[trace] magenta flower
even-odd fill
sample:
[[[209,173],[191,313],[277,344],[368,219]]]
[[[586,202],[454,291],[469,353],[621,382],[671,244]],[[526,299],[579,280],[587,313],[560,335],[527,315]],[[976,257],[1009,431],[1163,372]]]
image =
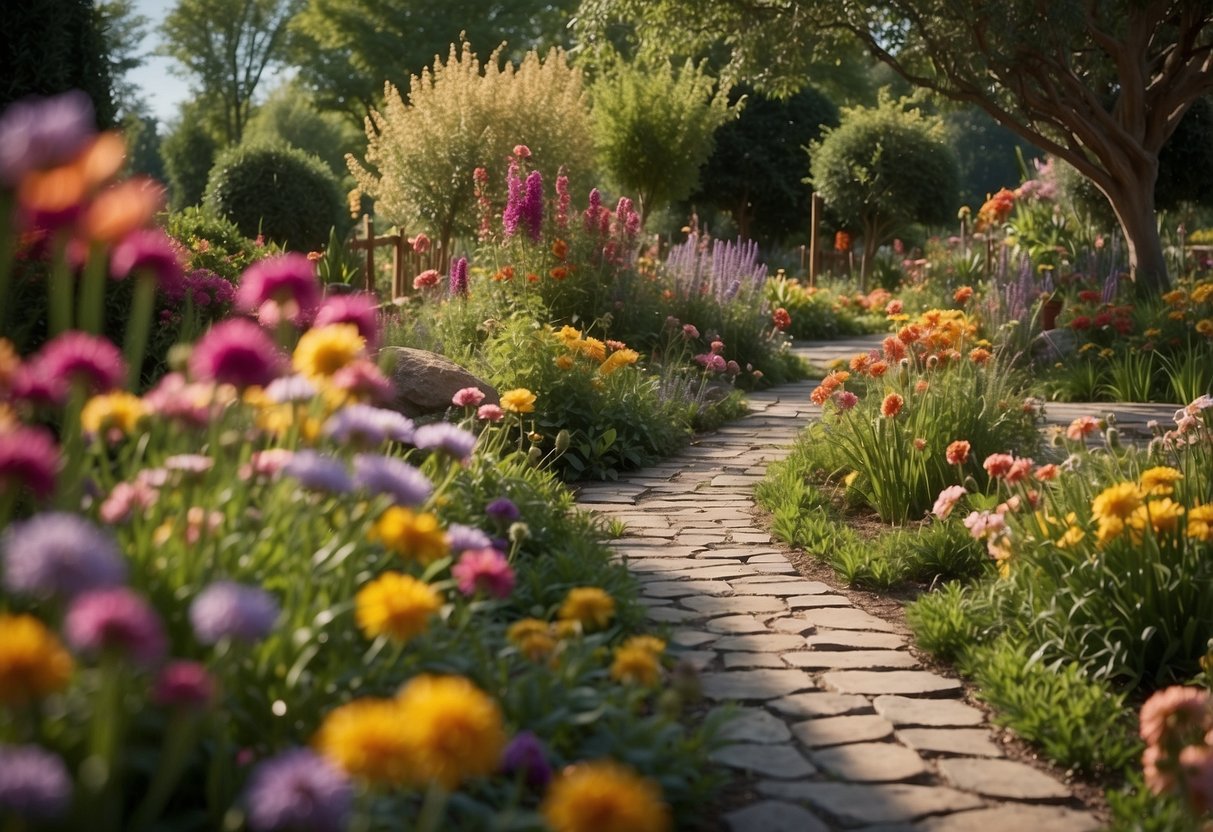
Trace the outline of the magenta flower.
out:
[[[396,395],[395,386],[379,369],[372,361],[365,359],[357,359],[344,366],[330,378],[330,387],[335,390],[344,392],[359,400],[381,403],[390,403]]]
[[[584,221],[586,231],[593,231],[598,223],[601,204],[601,195],[597,188],[593,188],[589,193],[588,202],[588,206],[584,213]]]
[[[3,554],[4,584],[7,590],[14,593],[45,597],[52,596],[73,596],[87,591],[121,584],[126,577],[126,564],[113,538],[87,520],[77,515],[64,512],[43,512],[23,521],[12,523],[0,538],[0,550]]]
[[[494,547],[465,550],[458,561],[451,569],[452,576],[456,579],[460,591],[467,596],[472,596],[481,591],[495,598],[506,598],[512,592],[515,582],[515,575],[504,555]]]
[[[247,319],[235,318],[216,323],[195,345],[189,359],[190,375],[197,381],[209,381],[231,384],[241,389],[253,386],[265,386],[275,379],[285,367],[285,359],[263,329]]]
[[[0,183],[14,187],[26,173],[39,169],[53,167],[69,161],[82,151],[95,132],[94,111],[90,100],[85,93],[75,90],[52,97],[24,99],[9,106],[0,117]]]
[[[167,293],[180,292],[185,277],[182,264],[172,240],[165,232],[159,229],[142,229],[130,233],[119,242],[112,251],[110,261],[110,275],[116,279],[125,279],[137,272],[146,272],[154,277],[159,288]]]
[[[146,600],[129,588],[114,587],[85,593],[74,600],[66,615],[65,628],[68,641],[80,652],[90,654],[109,652],[120,654],[141,665],[153,665],[163,656],[166,646],[166,638],[160,618]]]
[[[379,330],[378,303],[372,295],[363,292],[344,295],[335,295],[326,297],[315,315],[313,326],[320,327],[337,323],[353,323],[372,350],[378,342]]]
[[[320,301],[321,291],[313,263],[303,254],[290,253],[258,261],[243,273],[236,295],[237,308],[256,315],[262,322],[272,326],[284,320],[297,325],[308,322],[313,316]]]
[[[485,393],[476,387],[467,387],[459,390],[452,396],[452,404],[457,407],[476,407],[485,399]]]
[[[189,710],[202,710],[208,707],[214,699],[217,684],[203,663],[193,661],[177,660],[169,663],[160,671],[154,685],[151,698],[158,705],[164,707],[178,707]]]
[[[842,391],[836,395],[835,402],[840,411],[845,412],[852,410],[857,405],[859,400],[857,395],[850,391]]]
[[[520,209],[520,218],[530,239],[534,242],[538,242],[541,236],[543,217],[543,187],[542,176],[539,171],[535,170],[528,174],[525,184],[525,194]]]
[[[523,183],[519,175],[517,160],[511,159],[507,175],[507,201],[502,216],[503,231],[505,238],[512,238],[517,232],[518,226],[522,216],[522,210],[524,199]]]
[[[569,220],[569,211],[571,203],[571,195],[569,189],[569,180],[562,165],[556,179],[555,188],[557,195],[557,204],[555,221],[559,229],[567,229]]]
[[[47,391],[56,404],[64,404],[72,385],[82,385],[92,394],[109,391],[120,385],[127,374],[121,353],[108,339],[78,331],[67,331],[45,344],[34,358],[28,368],[33,376],[46,384]]]
[[[291,832],[296,829],[312,832],[340,832],[347,829],[354,802],[354,789],[346,775],[313,751],[306,749],[292,749],[259,763],[252,773],[244,800],[247,806],[248,825],[255,832]]]
[[[684,337],[690,340],[697,340],[700,336],[699,330],[692,324],[688,323],[683,325],[682,329]]]
[[[452,261],[450,269],[450,294],[454,296],[466,297],[468,293],[468,262],[466,257],[461,257]]]
[[[0,494],[27,488],[36,499],[45,499],[53,492],[59,463],[59,450],[51,433],[44,428],[35,426],[20,426],[0,434]]]
[[[72,781],[66,766],[60,757],[36,745],[0,745],[0,816],[12,814],[18,819],[43,820],[59,817],[67,811],[71,803]],[[15,828],[21,828],[20,820]]]
[[[189,616],[197,640],[203,644],[214,644],[225,638],[250,643],[263,639],[272,631],[279,615],[279,608],[273,597],[260,588],[228,581],[219,581],[209,585],[196,596],[190,605]]]

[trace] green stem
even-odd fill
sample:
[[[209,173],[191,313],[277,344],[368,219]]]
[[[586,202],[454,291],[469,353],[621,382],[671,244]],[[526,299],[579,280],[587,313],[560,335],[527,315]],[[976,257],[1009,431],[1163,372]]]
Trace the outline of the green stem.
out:
[[[133,277],[136,281],[130,319],[127,326],[124,354],[128,369],[128,387],[132,392],[137,391],[142,372],[142,366],[152,320],[156,286],[156,279],[149,274],[140,273]]]
[[[165,736],[156,772],[145,796],[135,813],[129,828],[133,830],[142,830],[154,822],[160,815],[172,794],[189,760],[189,753],[196,743],[199,724],[196,714],[180,713],[174,717]]]
[[[426,792],[416,828],[416,832],[436,832],[440,829],[445,812],[447,800],[449,795],[445,788],[437,782],[431,782]]]
[[[77,310],[80,321],[80,328],[92,334],[101,334],[104,321],[104,303],[107,259],[105,250],[101,245],[94,243],[90,245],[84,274],[79,286]]]
[[[48,299],[49,335],[52,337],[72,329],[72,276],[66,256],[67,237],[65,233],[59,232],[52,241],[52,254],[47,284],[48,290]]]
[[[62,484],[57,495],[57,504],[60,508],[71,509],[79,509],[83,483],[85,446],[83,440],[81,420],[81,412],[88,396],[87,388],[81,382],[73,382],[68,402],[63,412],[60,443],[63,462],[63,469],[59,481]]]

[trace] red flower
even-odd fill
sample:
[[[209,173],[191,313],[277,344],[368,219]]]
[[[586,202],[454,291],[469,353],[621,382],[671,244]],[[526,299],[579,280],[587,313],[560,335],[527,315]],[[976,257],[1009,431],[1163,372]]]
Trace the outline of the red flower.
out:
[[[890,393],[884,399],[881,406],[881,415],[886,418],[895,418],[904,406],[904,401],[903,397],[895,393]]]
[[[785,308],[779,306],[772,314],[772,320],[774,327],[782,331],[787,329],[791,326],[792,322],[791,316]]]

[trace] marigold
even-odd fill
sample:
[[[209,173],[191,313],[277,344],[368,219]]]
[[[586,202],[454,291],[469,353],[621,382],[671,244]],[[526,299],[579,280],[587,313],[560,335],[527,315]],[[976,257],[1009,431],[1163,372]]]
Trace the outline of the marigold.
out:
[[[868,372],[871,377],[876,378],[882,377],[888,371],[888,364],[883,360],[874,360],[868,367]]]
[[[861,353],[851,358],[849,364],[851,370],[858,373],[864,372],[872,361],[871,356],[867,353]]]
[[[906,345],[899,339],[893,336],[888,336],[883,340],[882,345],[884,355],[889,361],[896,362],[906,357],[907,353]]]
[[[579,622],[585,630],[601,629],[606,627],[614,616],[615,608],[615,601],[608,593],[598,587],[577,587],[570,590],[558,611],[558,617],[563,620]]]
[[[1191,538],[1204,542],[1213,542],[1213,502],[1192,507],[1188,512],[1186,535]]]
[[[80,412],[81,427],[86,434],[100,436],[111,441],[132,435],[148,411],[142,399],[123,390],[91,397]]]
[[[958,288],[955,292],[953,296],[954,301],[958,303],[966,303],[973,295],[974,291],[971,287],[966,285]]]
[[[615,649],[613,662],[610,671],[611,678],[622,683],[651,687],[659,681],[661,668],[658,655],[647,648],[625,644]]]
[[[355,596],[355,613],[358,626],[369,639],[386,635],[398,641],[406,641],[422,633],[427,629],[429,617],[441,608],[441,598],[430,585],[411,576],[395,572],[387,572],[362,587]]]
[[[373,525],[370,534],[371,539],[381,542],[389,549],[407,558],[418,561],[423,564],[429,564],[445,556],[448,552],[445,534],[436,516],[430,513],[416,513],[406,507],[394,506],[387,509]]]
[[[605,343],[597,338],[585,338],[571,345],[579,351],[595,361],[600,362],[604,361],[606,357],[606,350]]]
[[[487,775],[496,770],[507,740],[499,707],[494,700],[463,677],[422,675],[409,681],[398,694],[397,703],[404,717],[401,732],[414,757],[413,775],[421,782],[436,782],[451,791],[468,778]]]
[[[1206,336],[1213,337],[1213,319],[1206,318],[1199,321],[1195,324],[1195,331],[1199,334]]]
[[[1167,497],[1146,501],[1136,509],[1126,520],[1126,524],[1136,531],[1144,531],[1147,527],[1152,528],[1155,534],[1173,534],[1178,531],[1180,519],[1184,512],[1184,507]]]
[[[975,364],[982,366],[988,364],[992,357],[992,353],[988,350],[983,348],[976,348],[970,351],[969,356],[970,360]]]
[[[900,413],[904,405],[904,398],[896,393],[890,393],[884,399],[881,406],[881,416],[887,418],[894,418]]]
[[[611,353],[599,368],[599,372],[603,375],[610,375],[621,367],[633,365],[639,360],[639,352],[628,348],[623,349],[618,349]]]
[[[296,371],[311,379],[327,379],[365,354],[366,342],[354,323],[339,323],[311,329],[302,335],[292,355],[292,363]]]
[[[1104,489],[1092,502],[1092,516],[1101,521],[1110,518],[1122,521],[1127,520],[1142,504],[1145,495],[1137,484],[1129,482],[1122,482]]]
[[[0,703],[19,706],[62,689],[68,684],[74,668],[73,660],[56,636],[37,618],[26,614],[14,615],[0,614]]]
[[[1174,489],[1174,483],[1183,478],[1182,473],[1172,467],[1164,466],[1158,466],[1146,470],[1139,476],[1139,483],[1142,489],[1148,494],[1160,496],[1170,495]]]
[[[557,357],[554,362],[558,368],[565,371],[570,370],[574,366],[575,362],[572,356],[566,354]]]
[[[403,729],[413,716],[406,714],[397,700],[364,698],[355,700],[332,711],[325,718],[313,741],[313,745],[319,753],[348,774],[379,785],[402,786],[417,781],[415,749]]]
[[[525,388],[515,388],[502,393],[500,397],[500,405],[503,410],[521,414],[534,412],[535,408],[536,394]]]
[[[550,788],[540,807],[541,814],[554,832],[667,832],[672,826],[671,815],[657,784],[612,761],[605,760],[581,764],[566,769]]]

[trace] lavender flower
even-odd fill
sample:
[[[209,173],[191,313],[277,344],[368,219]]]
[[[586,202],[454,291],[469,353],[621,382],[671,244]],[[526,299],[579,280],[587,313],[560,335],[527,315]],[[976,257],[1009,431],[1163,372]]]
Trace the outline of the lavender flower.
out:
[[[265,395],[272,401],[279,404],[309,401],[318,395],[318,389],[305,377],[298,374],[276,377],[265,389]]]
[[[362,404],[351,404],[334,413],[324,425],[324,433],[341,443],[355,443],[367,446],[377,446],[388,440],[399,442],[412,442],[414,435],[414,426],[412,421],[398,412]]]
[[[256,832],[278,832],[288,830],[308,830],[312,832],[339,832],[346,829],[353,806],[353,787],[345,775],[316,753],[306,749],[292,749],[260,763],[251,774],[245,800],[248,810],[248,824]]]
[[[359,454],[354,459],[355,480],[359,486],[373,493],[390,495],[398,505],[421,505],[428,499],[433,489],[432,485],[428,479],[420,470],[398,458],[365,454]]]
[[[758,245],[752,241],[713,241],[709,254],[706,242],[693,232],[682,245],[672,247],[667,257],[666,269],[673,276],[677,294],[684,298],[696,298],[709,293],[722,302],[736,300],[748,303],[757,296],[767,277],[767,267],[759,262]]]
[[[87,520],[76,515],[62,512],[45,512],[24,521],[13,523],[0,539],[0,549],[4,554],[4,585],[9,592],[39,596],[73,596],[86,591],[121,584],[126,577],[126,564],[114,540]]]
[[[0,117],[0,182],[13,187],[28,171],[60,165],[76,156],[95,133],[93,107],[87,95],[79,91],[71,91],[51,98],[31,98],[12,104]]]
[[[465,461],[470,457],[477,440],[475,435],[464,429],[447,422],[437,422],[417,428],[413,438],[413,444],[420,449],[436,449],[457,459]]]
[[[300,450],[283,466],[282,473],[296,479],[306,488],[316,491],[335,493],[346,493],[352,490],[353,483],[344,463],[339,460],[311,450]]]
[[[541,236],[543,216],[543,185],[541,172],[534,170],[528,174],[525,185],[525,195],[520,208],[520,215],[526,231],[532,242],[538,242]]]
[[[279,614],[279,608],[273,597],[258,587],[227,581],[219,581],[209,585],[198,594],[190,605],[189,616],[197,640],[203,644],[214,644],[225,638],[251,643],[266,637],[272,631]]]
[[[66,615],[65,628],[68,640],[78,651],[88,654],[114,652],[145,666],[155,664],[165,653],[166,637],[159,616],[146,600],[125,586],[86,592],[75,599]]]
[[[507,775],[521,773],[526,783],[537,792],[543,791],[551,779],[552,772],[543,743],[532,731],[520,731],[507,745],[502,755],[501,770]]]
[[[65,813],[71,801],[72,783],[65,764],[58,756],[38,746],[33,745],[17,746],[0,744],[0,814],[13,813],[19,817],[38,820],[55,818]]]
[[[467,550],[484,548],[493,545],[490,537],[483,531],[475,527],[454,523],[447,526],[446,534],[447,544],[451,551],[457,553]]]
[[[452,260],[450,268],[450,295],[464,297],[468,295],[468,263],[466,257],[462,257]]]
[[[522,516],[518,508],[512,501],[504,497],[493,500],[485,506],[485,514],[495,520],[505,523],[516,521]]]

